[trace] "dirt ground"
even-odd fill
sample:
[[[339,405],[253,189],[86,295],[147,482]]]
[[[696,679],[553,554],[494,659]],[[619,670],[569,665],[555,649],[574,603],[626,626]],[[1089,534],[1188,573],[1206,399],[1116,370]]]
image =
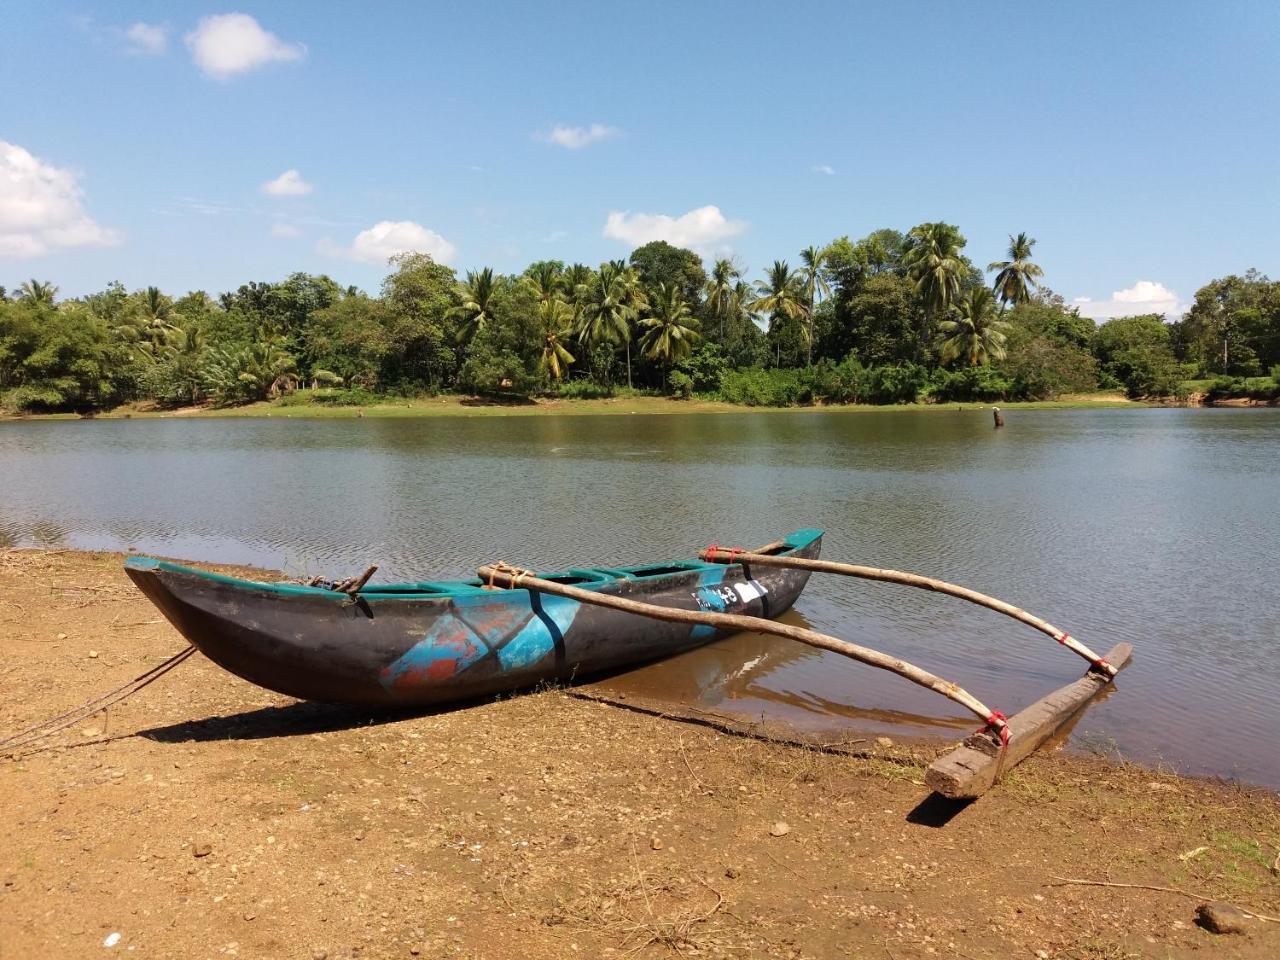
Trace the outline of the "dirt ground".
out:
[[[295,702],[251,686],[197,656],[130,700],[35,749],[0,758],[0,958],[154,957],[159,958],[658,957],[911,959],[1280,957],[1280,923],[1246,920],[1244,934],[1215,935],[1195,925],[1197,898],[1216,898],[1280,918],[1280,798],[1272,793],[1058,754],[1036,756],[986,797],[962,809],[930,802],[920,780],[929,752],[877,745],[869,758],[779,744],[617,708],[555,689],[434,714],[390,717]],[[118,554],[0,552],[0,736],[75,705],[154,666],[185,644],[123,577]],[[1063,884],[1060,878],[1170,887],[1192,894]]]

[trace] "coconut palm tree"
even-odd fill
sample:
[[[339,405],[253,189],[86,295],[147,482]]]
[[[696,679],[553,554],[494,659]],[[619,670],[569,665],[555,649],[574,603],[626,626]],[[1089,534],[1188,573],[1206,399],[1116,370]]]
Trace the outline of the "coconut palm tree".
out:
[[[800,252],[802,264],[800,271],[802,288],[807,298],[807,365],[812,367],[813,322],[814,312],[819,298],[824,298],[830,295],[830,287],[821,272],[829,252],[827,248],[818,248],[811,245]]]
[[[759,313],[755,308],[756,290],[753,284],[744,280],[739,280],[734,284],[730,304],[730,315],[738,322],[755,323],[759,318]]]
[[[944,362],[950,362],[962,356],[973,366],[1004,359],[1006,334],[1011,325],[996,318],[994,293],[986,287],[974,287],[956,305],[956,319],[946,319],[939,324],[941,356]]]
[[[37,304],[53,306],[58,289],[53,283],[42,282],[33,278],[23,282],[20,286],[18,299]]]
[[[574,304],[584,301],[596,272],[583,263],[573,263],[562,275],[563,288],[567,295],[567,299]]]
[[[726,331],[721,338],[721,346],[729,357],[736,357],[749,324],[754,324],[757,318],[753,306],[756,299],[755,286],[743,280],[737,280],[728,293],[728,301],[722,319]]]
[[[1015,237],[1011,235],[1006,261],[991,262],[987,269],[999,271],[993,283],[993,290],[1002,302],[1002,312],[1011,302],[1014,306],[1031,300],[1031,291],[1039,286],[1039,278],[1043,276],[1042,268],[1030,260],[1036,240],[1021,232]]]
[[[628,389],[633,387],[632,377],[631,348],[633,337],[631,325],[638,319],[642,312],[648,309],[649,303],[645,288],[637,270],[621,259],[610,262],[617,273],[622,287],[622,300],[631,311],[628,323],[628,335],[624,341],[626,356],[627,379]]]
[[[555,297],[565,289],[565,276],[563,268],[557,263],[553,261],[540,261],[532,266],[526,274],[525,279],[531,286],[537,298],[544,304]]]
[[[654,293],[649,316],[640,321],[643,332],[640,339],[640,346],[645,355],[660,362],[664,367],[664,385],[668,385],[671,369],[677,361],[689,355],[693,346],[701,337],[698,331],[698,323],[689,306],[682,296],[677,286],[660,283]]]
[[[923,346],[930,341],[930,323],[944,316],[953,304],[959,299],[962,279],[966,269],[960,250],[963,244],[956,228],[944,223],[926,223],[913,228],[908,235],[911,245],[903,258],[905,272],[924,308],[918,342]]]
[[[628,382],[630,386],[629,353],[632,324],[638,313],[632,303],[626,276],[627,269],[621,261],[611,261],[601,265],[595,284],[582,284],[582,305],[576,326],[578,341],[593,350],[604,344],[626,343],[628,352]]]
[[[704,288],[707,306],[711,312],[711,315],[719,319],[719,340],[723,345],[725,333],[725,319],[730,310],[734,284],[742,275],[741,270],[729,259],[722,258],[716,261]]]
[[[561,379],[569,366],[575,362],[575,358],[564,345],[564,341],[572,334],[573,308],[568,304],[554,295],[540,302],[538,310],[543,332],[543,344],[539,360],[540,367],[554,379]]]
[[[941,315],[959,298],[961,282],[965,268],[960,252],[961,245],[957,233],[950,225],[942,223],[929,223],[916,227],[909,233],[914,242],[904,257],[907,275],[913,282],[917,294],[930,312],[935,315]]]
[[[784,320],[795,321],[804,315],[805,309],[799,275],[791,270],[787,262],[775,260],[765,279],[756,281],[757,296],[749,305],[750,309],[761,314],[768,314],[772,320]],[[801,333],[807,337],[808,328],[802,325]],[[780,366],[780,343],[779,339],[777,362]]]
[[[500,286],[500,278],[495,278],[492,268],[486,267],[480,271],[468,271],[465,282],[459,285],[458,290],[462,303],[451,309],[450,314],[461,319],[457,335],[458,343],[467,343],[493,319],[493,300]]]
[[[172,300],[156,287],[150,285],[137,297],[136,312],[138,334],[148,342],[154,351],[166,345],[178,331],[176,320],[180,319],[174,307]]]

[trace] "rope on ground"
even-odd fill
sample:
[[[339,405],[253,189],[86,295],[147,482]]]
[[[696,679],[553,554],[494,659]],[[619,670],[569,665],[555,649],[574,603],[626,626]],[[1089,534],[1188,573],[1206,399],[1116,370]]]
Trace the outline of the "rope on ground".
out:
[[[1172,887],[1165,886],[1058,877],[1052,877],[1051,882],[1044,885],[1070,885],[1153,891],[1173,894],[1196,900],[1227,903],[1216,897]],[[1280,918],[1262,914],[1249,907],[1228,904],[1234,906],[1250,917],[1265,922],[1280,923]]]
[[[95,714],[133,695],[177,666],[196,652],[195,646],[189,646],[163,662],[131,680],[72,709],[18,731],[0,740],[0,751],[10,753],[46,738]]]

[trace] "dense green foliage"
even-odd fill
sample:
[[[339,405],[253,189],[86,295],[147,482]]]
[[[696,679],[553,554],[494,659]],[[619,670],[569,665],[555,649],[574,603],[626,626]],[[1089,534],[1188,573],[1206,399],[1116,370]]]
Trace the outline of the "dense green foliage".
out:
[[[1254,272],[1213,281],[1200,290],[1187,317],[1171,323],[1161,316],[1123,317],[1096,326],[1042,285],[1043,269],[1031,259],[1035,242],[1023,232],[1011,238],[1006,258],[981,270],[963,253],[967,242],[956,226],[938,222],[805,248],[792,263],[779,259],[752,281],[735,261],[721,258],[707,267],[696,253],[658,241],[596,269],[554,261],[535,262],[518,276],[473,269],[462,276],[420,254],[396,256],[377,296],[301,272],[274,283],[252,282],[213,298],[200,290],[176,299],[153,286],[130,293],[117,283],[86,297],[60,300],[55,286],[32,278],[0,298],[0,408],[21,411],[92,411],[140,399],[165,406],[207,403],[229,405],[278,397],[280,403],[369,404],[381,397],[457,391],[483,395],[606,397],[621,385],[752,405],[943,402],[1043,399],[1102,388],[1124,390],[1132,397],[1173,396],[1188,378],[1212,380],[1208,396],[1274,400],[1280,393],[1280,285]]]

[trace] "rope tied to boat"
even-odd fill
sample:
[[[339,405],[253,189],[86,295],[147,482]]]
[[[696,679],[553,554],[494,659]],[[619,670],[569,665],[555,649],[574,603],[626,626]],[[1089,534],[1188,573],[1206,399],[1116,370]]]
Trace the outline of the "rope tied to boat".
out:
[[[709,554],[724,553],[728,553],[728,559],[726,562],[731,565],[735,563],[737,555],[747,553],[744,548],[736,547],[721,547],[717,544],[713,543],[708,545],[704,552]]]
[[[999,744],[996,772],[996,778],[999,779],[1003,772],[1011,736],[1007,715],[995,709],[987,718],[985,726],[977,732],[988,732]]]
[[[534,571],[509,564],[500,560],[489,567],[487,589],[499,589],[495,583],[495,577],[502,576],[508,578],[510,582],[509,589],[520,589],[525,579],[535,575]]]
[[[78,706],[53,717],[29,726],[0,740],[0,751],[9,753],[37,742],[109,708],[143,689],[183,662],[196,652],[196,646],[190,645],[160,664],[108,692],[89,699]]]
[[[1113,676],[1118,672],[1115,668],[1105,656],[1092,656],[1089,659],[1093,667],[1109,675]],[[1055,638],[1060,645],[1069,646],[1074,639],[1068,632],[1062,631]]]
[[[986,725],[978,732],[990,731],[995,739],[1000,742],[1002,751],[1006,750],[1010,739],[1010,733],[1007,715],[1000,711],[992,711],[986,720]]]

